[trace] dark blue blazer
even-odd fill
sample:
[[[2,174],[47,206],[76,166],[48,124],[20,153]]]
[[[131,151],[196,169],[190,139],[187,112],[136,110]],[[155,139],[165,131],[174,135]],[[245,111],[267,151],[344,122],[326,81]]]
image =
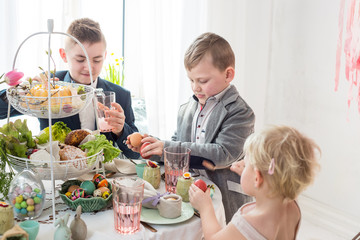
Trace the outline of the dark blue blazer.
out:
[[[139,154],[131,150],[124,144],[124,140],[126,140],[127,136],[134,132],[137,132],[138,130],[134,123],[135,121],[134,114],[131,105],[131,96],[129,91],[125,89],[120,86],[105,80],[99,77],[98,79],[96,88],[101,88],[105,91],[114,91],[116,96],[116,102],[121,105],[124,111],[125,117],[125,121],[124,128],[122,134],[118,137],[114,134],[112,132],[108,133],[102,133],[110,140],[117,144],[117,145],[125,156],[129,158],[139,158]],[[77,114],[66,118],[56,119],[52,119],[52,125],[56,122],[61,121],[65,123],[71,130],[81,129],[79,114]],[[57,71],[56,74],[60,81],[71,82],[71,78],[68,71]],[[7,117],[8,104],[1,99],[0,100],[0,118],[3,119]],[[45,119],[39,118],[40,125],[40,129],[46,128],[49,124],[49,120]],[[21,115],[18,111],[11,107],[11,111],[10,116],[14,116]],[[6,91],[4,90],[0,90],[0,95]]]

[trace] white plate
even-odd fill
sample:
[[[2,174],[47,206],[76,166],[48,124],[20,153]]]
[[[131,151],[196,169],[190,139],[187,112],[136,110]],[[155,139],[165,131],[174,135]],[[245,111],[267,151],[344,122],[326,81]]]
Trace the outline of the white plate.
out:
[[[141,216],[141,221],[146,222],[152,224],[174,224],[178,223],[183,222],[191,218],[194,214],[194,210],[190,203],[188,203],[182,202],[182,209],[181,214],[182,215],[177,218],[169,219],[171,218],[165,218],[161,216],[160,215],[158,209],[153,209],[142,207]]]

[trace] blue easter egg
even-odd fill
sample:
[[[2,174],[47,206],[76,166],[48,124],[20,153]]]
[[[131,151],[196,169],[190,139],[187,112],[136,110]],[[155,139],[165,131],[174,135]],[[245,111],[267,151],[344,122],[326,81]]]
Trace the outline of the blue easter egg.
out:
[[[21,214],[26,215],[27,214],[27,210],[24,208],[23,207],[20,211]]]

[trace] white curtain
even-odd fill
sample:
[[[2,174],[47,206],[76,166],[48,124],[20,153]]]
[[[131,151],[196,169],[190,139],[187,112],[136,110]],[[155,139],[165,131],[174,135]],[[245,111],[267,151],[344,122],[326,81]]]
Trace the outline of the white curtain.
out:
[[[183,66],[183,58],[186,48],[197,35],[202,31],[205,20],[204,13],[201,9],[206,7],[206,1],[169,1],[165,0],[157,1],[146,1],[138,0],[136,1],[126,1],[126,23],[125,44],[126,48],[125,59],[126,80],[125,85],[137,96],[144,97],[146,102],[149,133],[164,139],[169,139],[176,128],[176,121],[177,111],[180,104],[186,102],[191,95],[190,85]],[[195,13],[193,9],[197,9]]]
[[[178,109],[181,104],[187,101],[192,94],[189,81],[184,70],[183,57],[187,48],[195,38],[205,31],[213,31],[225,37],[233,45],[234,51],[238,51],[243,42],[241,34],[241,25],[236,23],[241,19],[243,1],[230,0],[220,1],[198,0],[200,1],[182,0],[169,1],[165,0],[125,0],[125,87],[131,91],[134,96],[145,99],[147,111],[147,122],[149,133],[164,139],[169,139],[176,128],[176,118]],[[69,24],[75,19],[82,17],[89,17],[100,23],[108,44],[108,60],[111,53],[121,56],[122,36],[122,10],[123,2],[116,0],[106,0],[101,3],[94,0],[65,0],[61,1],[49,0],[17,0],[11,1],[1,0],[1,31],[4,37],[0,38],[0,45],[5,53],[0,60],[0,72],[7,72],[11,67],[14,54],[21,41],[34,32],[47,31],[46,23],[49,18],[54,19],[54,31],[60,31],[65,32]],[[39,73],[38,66],[46,67],[46,58],[47,38],[45,35],[30,40],[23,46],[17,60],[16,68],[22,71],[28,76],[33,76]],[[66,69],[66,66],[59,57],[58,50],[62,45],[63,37],[55,34],[52,38],[52,47],[57,69]],[[243,61],[242,55],[237,53],[238,63]],[[239,84],[243,84],[238,80],[234,80]],[[4,25],[5,21],[11,25]]]

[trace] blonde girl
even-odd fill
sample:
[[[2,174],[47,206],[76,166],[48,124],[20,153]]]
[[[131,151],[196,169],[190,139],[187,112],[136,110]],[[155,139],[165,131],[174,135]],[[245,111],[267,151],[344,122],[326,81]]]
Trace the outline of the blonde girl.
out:
[[[253,240],[264,239],[295,239],[300,225],[301,215],[300,209],[295,199],[308,185],[312,183],[317,169],[319,168],[318,159],[320,155],[320,148],[313,140],[305,136],[295,129],[287,126],[272,126],[260,132],[252,134],[246,141],[244,147],[245,159],[231,165],[231,170],[241,175],[241,185],[244,192],[255,198],[254,202],[243,205],[234,215],[230,223],[222,230],[216,219],[208,189],[205,193],[193,184],[189,191],[191,205],[200,212],[204,239],[249,239]]]

